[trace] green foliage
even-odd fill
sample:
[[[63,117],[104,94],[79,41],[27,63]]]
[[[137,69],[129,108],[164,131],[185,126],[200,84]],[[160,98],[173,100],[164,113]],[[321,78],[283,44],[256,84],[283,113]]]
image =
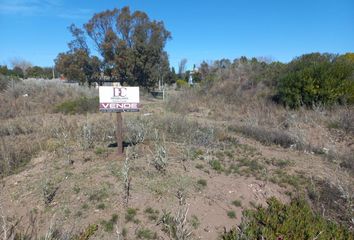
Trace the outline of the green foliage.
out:
[[[106,232],[112,232],[114,230],[114,226],[117,222],[118,220],[118,216],[117,214],[113,214],[111,217],[111,219],[107,221],[105,220],[101,221],[101,224]]]
[[[207,181],[204,179],[199,179],[197,182],[198,185],[203,188],[207,186]]]
[[[29,78],[40,78],[51,79],[53,76],[53,69],[51,68],[45,67],[43,68],[38,66],[34,66],[32,67],[28,67],[30,68],[26,69],[26,77]]]
[[[103,67],[106,75],[114,78],[118,80],[123,84],[142,86],[148,88],[153,88],[156,84],[158,80],[162,78],[166,79],[166,76],[169,71],[169,66],[167,53],[163,50],[165,45],[171,34],[166,30],[162,21],[154,21],[150,20],[147,14],[141,11],[131,12],[128,6],[121,9],[114,9],[95,14],[84,26],[88,35],[95,43],[103,59]]]
[[[353,76],[354,67],[354,63],[344,58],[336,58],[335,56],[326,54],[313,53],[311,54],[304,55],[292,61],[287,67],[287,74],[279,80],[275,100],[291,108],[297,108],[304,105],[310,107],[317,104],[330,105],[337,103],[354,103],[354,80]]]
[[[154,232],[149,229],[145,228],[140,228],[142,229],[139,229],[136,233],[137,238],[140,239],[157,239],[157,235],[156,232]]]
[[[179,89],[188,87],[188,82],[187,81],[182,79],[178,79],[176,82],[177,86],[178,89],[179,87]]]
[[[237,199],[237,200],[232,201],[232,204],[237,207],[241,207],[242,206],[242,202],[241,201]]]
[[[157,210],[152,209],[154,208],[149,207],[145,209],[144,213],[147,214],[148,219],[154,221],[156,221],[157,220],[159,215],[159,211]]]
[[[73,51],[75,52],[60,53],[55,60],[55,69],[69,80],[77,81],[82,84],[86,82],[91,78],[99,76],[100,70],[100,60],[95,56],[93,57],[89,56],[88,52],[83,49],[78,50]]]
[[[215,171],[219,172],[223,171],[224,168],[219,160],[212,160],[208,163],[211,165],[212,169],[217,170]]]
[[[89,240],[94,234],[98,229],[98,225],[94,224],[90,225],[82,232],[78,235],[73,236],[71,239],[74,240]]]
[[[106,207],[107,206],[103,203],[99,203],[96,207],[97,209],[104,210]]]
[[[285,205],[274,198],[270,198],[267,202],[269,207],[265,208],[260,206],[253,210],[245,210],[243,213],[243,218],[238,230],[234,229],[222,235],[222,240],[235,240],[258,239],[285,239],[289,240],[308,239],[316,239],[321,240],[334,239],[353,240],[353,233],[346,229],[313,213],[310,207],[304,200],[296,199],[292,200],[289,205]]]
[[[125,217],[126,222],[129,222],[134,221],[135,223],[136,219],[135,218],[137,213],[137,209],[133,208],[128,208],[126,212]]]
[[[84,97],[78,98],[80,99],[66,101],[60,104],[55,107],[54,112],[61,112],[67,114],[81,114],[89,112],[97,112],[99,103],[99,101],[98,97],[90,98]]]
[[[234,219],[232,218],[236,218],[236,214],[235,211],[228,211],[227,214],[228,217]]]
[[[192,215],[189,221],[191,225],[194,229],[196,229],[200,226],[200,222],[199,218],[195,215]]]

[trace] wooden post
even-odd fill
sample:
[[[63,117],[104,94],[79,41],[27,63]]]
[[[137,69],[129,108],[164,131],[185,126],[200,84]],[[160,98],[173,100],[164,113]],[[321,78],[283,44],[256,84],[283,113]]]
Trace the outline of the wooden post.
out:
[[[118,149],[117,152],[119,156],[123,154],[123,123],[122,114],[121,112],[117,112],[116,114],[117,118],[116,132],[117,148]]]

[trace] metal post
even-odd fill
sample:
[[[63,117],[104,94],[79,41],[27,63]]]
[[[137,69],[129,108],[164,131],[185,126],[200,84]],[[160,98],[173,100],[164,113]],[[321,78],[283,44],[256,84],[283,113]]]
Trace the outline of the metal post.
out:
[[[122,155],[123,153],[123,123],[122,114],[121,112],[117,112],[116,114],[117,118],[116,132],[117,148],[118,149],[117,151],[118,155]]]

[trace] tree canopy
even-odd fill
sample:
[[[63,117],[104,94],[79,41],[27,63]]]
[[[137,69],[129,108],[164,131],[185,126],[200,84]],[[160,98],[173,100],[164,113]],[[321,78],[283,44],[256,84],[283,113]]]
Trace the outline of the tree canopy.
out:
[[[69,78],[85,81],[91,77],[97,71],[102,71],[105,75],[115,79],[123,84],[136,85],[142,86],[148,88],[154,87],[160,78],[167,78],[169,75],[169,65],[167,53],[163,50],[167,41],[172,35],[166,30],[162,21],[158,21],[150,20],[147,14],[141,11],[131,12],[128,6],[123,8],[104,11],[96,14],[81,29],[72,24],[69,28],[74,38],[68,45],[70,50],[68,52],[59,54],[56,60],[56,68]],[[90,56],[90,52],[85,37],[85,32],[90,39],[92,39],[97,50],[101,56],[101,64],[98,64],[98,58]]]

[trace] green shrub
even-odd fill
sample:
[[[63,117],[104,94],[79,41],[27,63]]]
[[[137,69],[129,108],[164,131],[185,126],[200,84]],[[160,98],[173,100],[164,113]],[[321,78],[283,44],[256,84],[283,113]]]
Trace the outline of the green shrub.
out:
[[[206,187],[207,185],[207,181],[204,179],[199,179],[197,182],[197,184],[203,187]]]
[[[241,207],[242,205],[242,204],[241,200],[237,200],[239,199],[232,201],[232,204],[237,207]]]
[[[188,82],[182,79],[178,79],[176,82],[177,86],[177,88],[181,89],[179,88],[184,88],[188,86]]]
[[[74,240],[87,240],[91,238],[95,233],[98,229],[98,225],[94,224],[93,224],[91,225],[90,225],[86,228],[79,234],[72,237],[71,239]]]
[[[111,217],[111,219],[107,221],[105,220],[101,221],[101,224],[103,228],[106,232],[112,232],[114,230],[114,226],[117,222],[118,220],[118,216],[117,214],[113,214]]]
[[[200,225],[200,221],[196,215],[192,215],[189,221],[191,225],[194,229],[197,229]]]
[[[234,219],[232,218],[236,218],[236,214],[235,211],[228,211],[227,214],[228,217]]]
[[[292,200],[289,205],[285,205],[274,198],[271,198],[267,200],[268,208],[258,207],[254,210],[245,210],[243,213],[243,219],[239,227],[239,230],[233,229],[225,233],[221,236],[223,240],[265,239],[285,239],[289,240],[308,239],[316,239],[320,240],[335,239],[339,240],[342,239],[348,240],[353,239],[353,233],[343,227],[325,219],[318,215],[314,214],[308,204],[304,200],[296,199]]]
[[[307,54],[297,58],[288,64],[287,74],[279,79],[275,100],[291,108],[297,108],[304,105],[309,107],[320,104],[327,105],[332,105],[336,103],[354,103],[354,78],[353,80],[354,63],[349,61],[326,54],[313,53],[311,54]]]
[[[154,208],[149,207],[147,208],[146,208],[144,212],[147,216],[149,220],[154,221],[156,221],[157,220],[159,215],[159,211],[157,210],[152,209]]]
[[[133,208],[128,208],[126,212],[125,217],[126,222],[134,222],[138,219],[135,219],[137,213],[137,209]]]
[[[85,97],[81,97],[81,98],[64,102],[60,104],[55,107],[54,112],[61,112],[65,114],[81,114],[89,112],[97,112],[99,107],[99,98],[97,97],[89,98]]]
[[[137,231],[136,235],[138,239],[157,239],[157,235],[156,232],[152,232],[150,229],[144,228],[142,228]]]
[[[212,169],[216,170],[218,172],[224,171],[222,170],[224,169],[220,161],[218,160],[212,160],[208,163],[211,165]]]

